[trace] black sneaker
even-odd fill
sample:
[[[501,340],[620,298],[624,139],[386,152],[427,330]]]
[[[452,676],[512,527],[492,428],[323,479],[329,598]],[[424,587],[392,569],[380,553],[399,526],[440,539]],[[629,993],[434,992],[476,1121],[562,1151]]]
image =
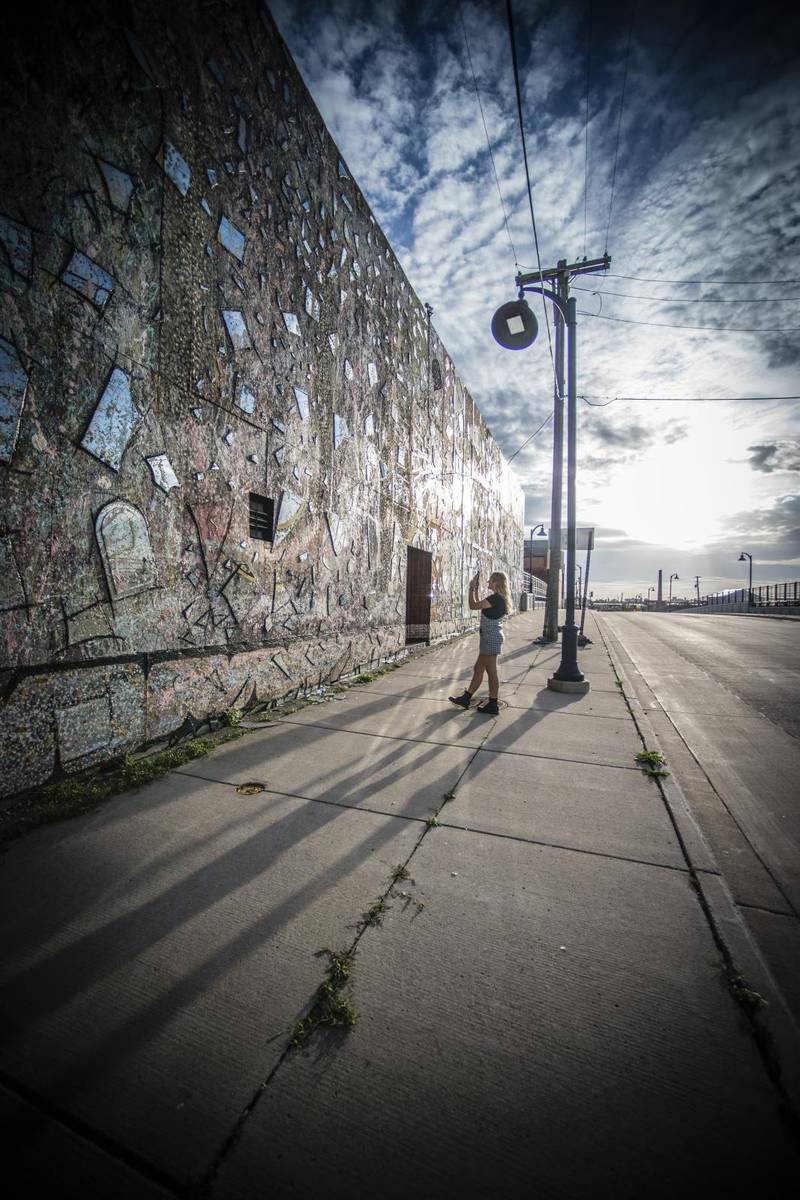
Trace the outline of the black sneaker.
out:
[[[462,696],[458,697],[450,696],[449,700],[454,704],[465,709],[469,708],[472,700],[472,695],[469,691],[465,689]]]
[[[492,698],[477,706],[477,711],[486,715],[497,716],[499,713],[498,701]]]

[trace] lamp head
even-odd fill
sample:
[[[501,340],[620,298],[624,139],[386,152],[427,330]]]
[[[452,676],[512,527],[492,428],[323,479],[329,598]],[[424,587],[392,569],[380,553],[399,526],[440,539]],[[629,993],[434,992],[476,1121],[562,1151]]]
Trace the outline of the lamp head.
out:
[[[494,314],[491,324],[492,335],[501,347],[511,350],[520,350],[529,347],[536,339],[538,332],[538,323],[526,300],[523,298],[503,304]]]
[[[744,552],[741,552],[738,561],[742,562],[746,561],[746,557]]]

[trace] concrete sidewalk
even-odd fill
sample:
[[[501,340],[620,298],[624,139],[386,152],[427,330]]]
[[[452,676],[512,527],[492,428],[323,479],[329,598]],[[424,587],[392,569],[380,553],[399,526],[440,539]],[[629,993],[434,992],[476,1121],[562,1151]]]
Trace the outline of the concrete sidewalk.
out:
[[[546,690],[559,651],[532,645],[542,615],[527,612],[511,621],[501,666],[503,711],[497,720],[455,709],[446,699],[467,681],[477,638],[443,645],[337,698],[309,706],[90,814],[26,836],[3,855],[0,1098],[23,1187],[42,1184],[62,1197],[147,1197],[202,1194],[216,1200],[276,1197],[673,1197],[677,1189],[714,1196],[778,1195],[781,1172],[799,1167],[793,1032],[726,894],[715,863],[679,796],[635,766],[646,730],[632,715],[600,638],[580,654],[592,691],[581,697]],[[351,977],[342,991],[360,1014],[354,1028],[316,1029],[300,1048],[290,1041],[325,977],[329,951],[354,948]],[[753,989],[771,1002],[754,1013]]]

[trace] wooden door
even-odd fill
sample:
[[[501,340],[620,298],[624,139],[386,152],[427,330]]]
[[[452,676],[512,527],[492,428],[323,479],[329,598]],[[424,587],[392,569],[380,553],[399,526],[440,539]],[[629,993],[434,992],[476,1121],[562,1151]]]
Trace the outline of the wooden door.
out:
[[[407,551],[406,618],[406,643],[429,641],[430,632],[432,562],[432,553],[408,546]]]

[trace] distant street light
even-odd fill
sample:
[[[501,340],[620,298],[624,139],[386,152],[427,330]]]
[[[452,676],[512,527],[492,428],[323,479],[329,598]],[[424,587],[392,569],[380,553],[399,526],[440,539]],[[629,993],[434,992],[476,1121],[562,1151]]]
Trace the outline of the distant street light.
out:
[[[742,552],[738,560],[740,562],[744,562],[747,558],[749,561],[749,572],[748,595],[748,607],[752,606],[752,555],[746,552]]]
[[[672,601],[672,582],[679,579],[679,575],[676,573],[670,575],[669,580],[669,604],[671,607]]]
[[[656,590],[655,589],[652,585],[648,589],[647,596],[647,600],[646,602],[649,609],[650,603],[650,593]]]

